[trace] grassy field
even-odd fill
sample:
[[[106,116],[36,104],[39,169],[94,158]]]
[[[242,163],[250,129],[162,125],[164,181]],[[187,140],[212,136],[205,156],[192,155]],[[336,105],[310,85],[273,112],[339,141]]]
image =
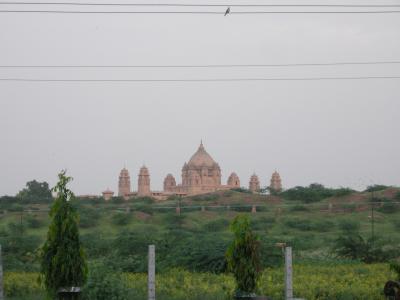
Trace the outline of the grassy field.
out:
[[[384,283],[395,276],[389,270],[388,266],[384,264],[365,265],[356,263],[352,264],[335,264],[327,265],[294,265],[294,296],[306,299],[330,299],[345,300],[349,299],[360,300],[375,300],[384,299],[382,292]],[[234,289],[234,280],[230,275],[205,273],[193,273],[182,270],[170,270],[169,272],[157,275],[157,298],[161,300],[228,300]],[[44,295],[42,290],[36,281],[37,273],[5,273],[5,288],[7,299],[20,300],[30,300],[43,299]],[[276,300],[283,299],[283,271],[281,267],[272,269],[266,269],[263,273],[259,283],[259,294],[267,295]],[[135,300],[146,299],[147,278],[145,274],[124,273],[122,277],[129,289],[130,299]]]

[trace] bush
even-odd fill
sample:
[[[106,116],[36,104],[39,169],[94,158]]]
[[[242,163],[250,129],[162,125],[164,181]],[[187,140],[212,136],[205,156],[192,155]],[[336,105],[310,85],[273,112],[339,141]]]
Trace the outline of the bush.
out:
[[[127,300],[132,299],[132,295],[130,290],[125,282],[122,278],[120,274],[109,272],[111,271],[103,266],[99,265],[97,266],[91,266],[91,271],[90,272],[88,281],[82,292],[82,299],[85,300]]]
[[[398,202],[397,204],[396,201],[393,201],[386,198],[382,199],[381,200],[381,205],[377,210],[380,212],[388,214],[397,212],[400,210],[400,206]]]
[[[289,209],[290,211],[295,212],[300,212],[309,211],[309,208],[303,205],[293,205],[295,206],[291,206]]]
[[[394,226],[396,230],[400,230],[400,219],[394,219],[393,221],[392,219],[393,226]]]
[[[236,188],[230,189],[233,191],[241,193],[251,194],[252,192],[248,189],[240,187],[241,188]]]
[[[317,220],[312,224],[312,228],[316,231],[321,232],[327,232],[335,228],[335,223],[329,220]]]
[[[303,231],[308,231],[313,230],[313,227],[311,221],[307,219],[288,219],[290,220],[286,220],[284,223],[286,226],[291,228],[296,229]]]
[[[365,192],[374,192],[384,190],[390,187],[387,186],[385,185],[374,184],[376,185],[371,185],[366,188]]]
[[[112,222],[114,225],[121,226],[126,225],[130,223],[132,219],[132,215],[129,213],[118,212],[112,216]]]
[[[257,218],[252,220],[251,225],[252,230],[267,230],[271,228],[275,222],[275,218],[262,216],[262,217]]]
[[[181,228],[184,224],[184,223],[186,216],[181,214],[179,215],[175,213],[171,214],[172,213],[165,214],[164,221],[166,224],[167,229],[176,229]]]
[[[35,229],[43,227],[45,225],[43,220],[37,218],[37,216],[29,216],[25,218],[26,223],[27,223],[30,228],[34,228]]]
[[[220,197],[220,195],[218,194],[205,194],[203,195],[198,195],[190,197],[193,201],[215,201],[219,199]]]
[[[399,253],[398,249],[394,249],[391,247],[387,247],[387,242],[381,239],[374,238],[370,238],[366,239],[357,233],[341,235],[336,241],[333,249],[338,257],[361,261],[365,263],[386,262],[391,259],[397,257]]]
[[[341,197],[349,195],[355,192],[355,191],[349,188],[338,188],[340,189],[335,189],[333,193],[333,196],[337,197]]]
[[[97,225],[101,216],[101,215],[98,210],[97,210],[93,208],[89,208],[82,206],[80,207],[79,208],[79,213],[80,217],[79,222],[79,226],[82,228],[88,228],[93,227]]]
[[[207,223],[203,226],[204,230],[208,231],[213,232],[219,231],[227,229],[229,225],[229,221],[225,219],[216,219],[218,220],[211,221]]]
[[[40,286],[38,282],[38,273],[14,272],[6,272],[4,278],[4,286],[5,296],[10,297],[14,297],[31,295],[40,293],[42,291]]]
[[[347,232],[357,232],[360,228],[360,223],[354,220],[344,219],[345,220],[341,220],[338,225],[341,230]]]

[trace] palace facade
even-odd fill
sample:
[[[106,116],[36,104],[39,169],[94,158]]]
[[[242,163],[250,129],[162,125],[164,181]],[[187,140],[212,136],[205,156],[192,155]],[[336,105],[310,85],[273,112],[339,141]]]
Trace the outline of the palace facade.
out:
[[[227,190],[241,187],[238,175],[234,172],[228,177],[227,184],[222,184],[221,179],[221,169],[219,165],[206,150],[202,142],[196,152],[192,155],[188,162],[184,163],[181,173],[181,183],[177,184],[175,177],[171,174],[167,174],[163,183],[163,191],[152,191],[150,183],[150,173],[147,167],[143,166],[140,170],[138,176],[138,189],[136,192],[131,190],[131,182],[129,172],[126,168],[122,169],[119,176],[118,189],[118,195],[125,198],[149,196],[161,200],[167,199],[170,196],[176,195],[181,196],[189,196],[213,192],[223,190]],[[256,192],[260,190],[260,183],[257,175],[253,174],[250,179],[249,186],[249,191]],[[275,171],[271,179],[271,189],[282,189],[281,182],[279,174]],[[103,196],[107,201],[113,196],[113,192],[108,189],[103,192]]]

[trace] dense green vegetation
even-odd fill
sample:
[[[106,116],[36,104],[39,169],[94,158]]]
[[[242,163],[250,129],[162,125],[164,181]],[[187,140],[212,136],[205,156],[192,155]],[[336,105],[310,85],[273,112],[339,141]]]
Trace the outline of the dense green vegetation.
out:
[[[186,270],[193,280],[193,289],[199,288],[198,299],[225,299],[226,291],[234,288],[231,277],[226,275],[227,268],[225,253],[234,237],[228,226],[237,215],[249,216],[251,229],[259,236],[261,268],[271,268],[279,275],[283,259],[281,251],[275,244],[284,242],[293,247],[296,263],[306,266],[333,264],[345,265],[352,261],[372,263],[391,260],[399,256],[400,228],[399,189],[389,188],[360,193],[343,189],[329,189],[316,184],[306,187],[290,189],[278,195],[251,194],[246,190],[234,190],[179,199],[174,196],[164,202],[145,197],[126,201],[117,196],[107,203],[103,198],[89,199],[74,199],[70,204],[79,212],[81,239],[88,258],[90,275],[88,285],[94,290],[100,291],[105,286],[114,286],[124,294],[131,295],[128,291],[133,285],[131,281],[121,281],[121,274],[146,272],[147,245],[156,244],[157,270],[161,277],[177,268]],[[50,203],[46,200],[23,200],[20,193],[15,197],[5,196],[0,198],[0,240],[3,250],[4,270],[16,275],[39,271],[38,249],[43,245],[50,221],[49,216]],[[218,282],[226,281],[231,283],[215,288],[213,296],[197,286],[198,278],[212,278]],[[177,296],[164,299],[185,299],[185,291],[177,292]],[[340,296],[331,299],[380,299],[377,295],[370,298],[348,298]],[[110,274],[106,282],[102,282],[101,271]],[[165,287],[166,295],[172,295],[173,287]],[[261,285],[260,290],[271,292],[271,288]],[[374,295],[378,294],[378,282],[374,287]],[[263,275],[274,281],[278,281],[279,277],[273,278]],[[181,209],[179,215],[175,208],[179,205]],[[372,208],[374,212],[373,227],[371,215]],[[346,289],[343,295],[354,292]],[[257,213],[250,213],[255,205]],[[366,251],[351,251],[362,248]],[[174,278],[179,282],[179,273]],[[26,191],[35,190],[27,186]],[[382,275],[382,279],[390,276]]]
[[[312,300],[385,300],[382,291],[384,282],[396,278],[396,273],[390,270],[389,265],[384,264],[339,263],[295,264],[293,268],[294,274],[294,295],[300,298]],[[157,299],[164,300],[229,300],[235,288],[235,282],[233,276],[225,274],[201,273],[194,273],[179,269],[174,269],[164,273],[157,274]],[[138,300],[146,299],[147,278],[146,274],[136,273],[129,273],[111,274],[105,270],[95,268],[88,284],[90,288],[90,300],[96,299]],[[8,300],[43,300],[43,291],[35,280],[39,274],[33,273],[5,273],[5,292]],[[283,268],[273,268],[264,270],[260,278],[257,294],[268,295],[274,299],[283,299]]]

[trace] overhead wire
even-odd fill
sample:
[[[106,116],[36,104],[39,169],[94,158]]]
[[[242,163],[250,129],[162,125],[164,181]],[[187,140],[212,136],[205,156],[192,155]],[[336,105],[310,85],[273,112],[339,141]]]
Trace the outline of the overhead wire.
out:
[[[33,13],[56,14],[178,14],[185,15],[183,14],[222,15],[226,15],[225,11],[89,11],[67,10],[0,10],[0,13]],[[395,14],[400,13],[400,10],[380,10],[376,11],[240,11],[238,12],[232,11],[228,14],[246,15],[255,14]]]
[[[177,79],[107,79],[65,79],[43,78],[22,78],[18,77],[12,78],[0,78],[0,81],[5,82],[86,82],[90,83],[103,82],[135,82],[139,83],[152,82],[166,83],[183,82],[241,82],[274,81],[314,81],[337,80],[357,80],[390,79],[400,79],[400,76],[356,76],[352,77],[303,77],[281,78],[206,78],[184,79],[185,78]]]
[[[0,68],[69,68],[252,68],[275,67],[302,67],[325,66],[335,66],[358,65],[377,65],[400,64],[400,61],[392,60],[394,61],[362,61],[358,62],[354,61],[335,62],[319,63],[289,63],[267,64],[194,64],[180,65],[176,64],[172,65],[117,65],[91,65],[87,64],[79,65],[76,64],[72,65],[6,65],[0,65]]]
[[[13,2],[7,1],[0,1],[0,5],[57,5],[66,6],[64,5],[73,6],[132,6],[163,7],[332,7],[361,8],[365,8],[400,7],[400,4],[246,4],[224,3],[215,4],[215,3],[210,4],[204,3],[200,4],[186,3],[113,3],[79,2],[33,2],[17,1]]]

